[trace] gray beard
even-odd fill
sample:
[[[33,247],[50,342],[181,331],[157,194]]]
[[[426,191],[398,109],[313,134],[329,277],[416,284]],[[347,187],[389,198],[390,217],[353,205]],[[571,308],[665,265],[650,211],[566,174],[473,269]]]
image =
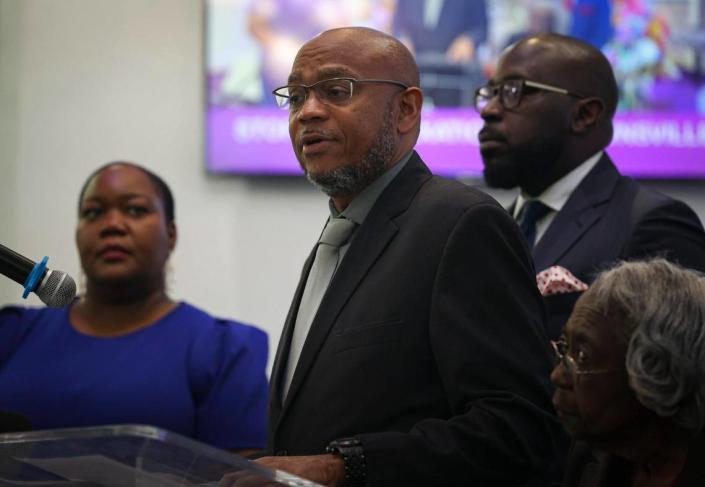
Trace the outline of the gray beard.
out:
[[[385,172],[396,150],[396,143],[393,135],[392,122],[393,111],[390,103],[385,114],[382,127],[371,147],[359,162],[340,167],[324,173],[314,174],[307,172],[305,177],[330,197],[343,197],[357,194]]]

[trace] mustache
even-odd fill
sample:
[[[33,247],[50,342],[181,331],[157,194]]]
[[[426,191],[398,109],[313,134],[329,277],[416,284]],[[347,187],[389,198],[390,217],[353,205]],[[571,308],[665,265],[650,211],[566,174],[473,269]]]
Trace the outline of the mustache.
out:
[[[480,141],[491,140],[499,140],[503,141],[506,139],[504,135],[498,131],[489,128],[485,126],[480,130],[478,134],[478,138]]]
[[[334,135],[332,130],[324,129],[320,129],[306,128],[299,134],[302,135],[317,135],[330,136]]]
[[[305,129],[297,135],[299,139],[306,137],[311,137],[315,136],[324,139],[333,139],[335,135],[333,131],[325,129]]]

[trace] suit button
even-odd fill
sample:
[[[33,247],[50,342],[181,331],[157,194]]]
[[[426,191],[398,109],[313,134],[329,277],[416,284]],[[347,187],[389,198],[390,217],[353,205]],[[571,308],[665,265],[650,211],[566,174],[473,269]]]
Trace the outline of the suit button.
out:
[[[288,451],[285,449],[281,449],[283,450],[278,450],[275,454],[275,456],[286,456],[288,455]]]

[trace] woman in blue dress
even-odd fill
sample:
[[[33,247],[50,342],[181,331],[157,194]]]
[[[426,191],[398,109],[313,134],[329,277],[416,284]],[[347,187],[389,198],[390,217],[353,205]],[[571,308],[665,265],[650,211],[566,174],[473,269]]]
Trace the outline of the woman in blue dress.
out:
[[[215,318],[188,303],[171,300],[165,289],[165,266],[177,240],[172,193],[164,181],[146,169],[131,163],[117,162],[101,167],[88,178],[80,193],[76,242],[86,280],[85,293],[64,308],[29,308],[10,306],[0,310],[0,409],[28,416],[34,430],[125,423],[149,424],[183,434],[218,447],[242,451],[261,448],[265,445],[267,384],[265,369],[267,360],[267,337],[262,330],[233,321]]]

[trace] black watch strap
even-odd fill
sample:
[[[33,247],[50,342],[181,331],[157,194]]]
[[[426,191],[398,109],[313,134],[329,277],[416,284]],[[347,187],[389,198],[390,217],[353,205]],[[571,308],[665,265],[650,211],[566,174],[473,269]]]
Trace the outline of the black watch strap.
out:
[[[327,447],[325,451],[338,455],[343,459],[345,468],[345,487],[362,487],[366,485],[366,464],[364,450],[358,439],[353,437],[349,438],[345,438],[332,441]]]

